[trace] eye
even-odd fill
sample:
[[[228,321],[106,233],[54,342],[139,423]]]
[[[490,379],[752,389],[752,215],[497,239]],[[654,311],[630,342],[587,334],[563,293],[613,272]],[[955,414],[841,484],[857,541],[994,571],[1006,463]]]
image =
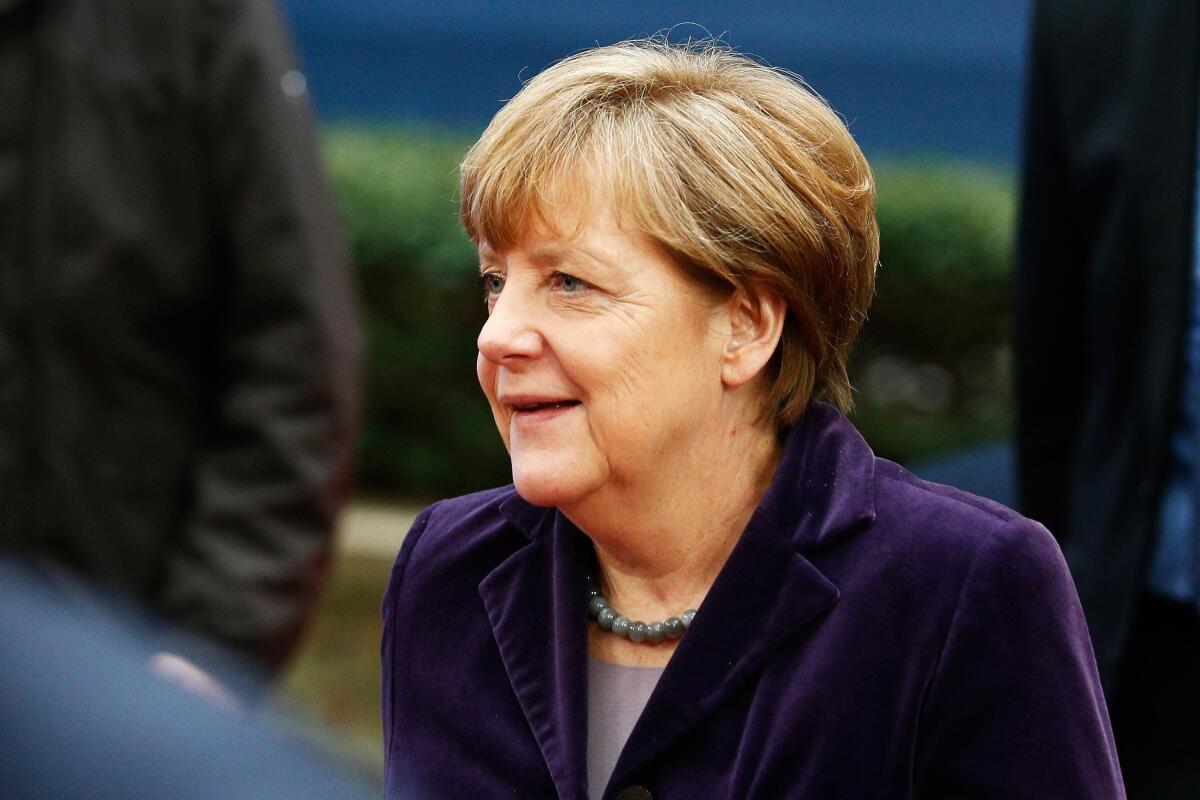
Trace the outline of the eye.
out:
[[[559,272],[554,273],[554,282],[558,288],[567,293],[576,293],[588,287],[587,283],[576,277],[567,273]]]
[[[505,282],[505,277],[501,274],[497,272],[486,272],[479,277],[479,285],[485,294],[485,299],[492,300],[503,290]]]

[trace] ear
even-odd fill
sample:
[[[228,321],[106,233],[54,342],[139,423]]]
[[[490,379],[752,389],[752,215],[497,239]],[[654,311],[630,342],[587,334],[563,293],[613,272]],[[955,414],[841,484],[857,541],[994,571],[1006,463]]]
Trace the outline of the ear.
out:
[[[727,387],[737,387],[748,383],[765,369],[779,344],[787,309],[785,301],[776,294],[766,291],[756,291],[752,296],[738,290],[729,298],[727,312],[730,325],[729,334],[722,360],[722,380]]]

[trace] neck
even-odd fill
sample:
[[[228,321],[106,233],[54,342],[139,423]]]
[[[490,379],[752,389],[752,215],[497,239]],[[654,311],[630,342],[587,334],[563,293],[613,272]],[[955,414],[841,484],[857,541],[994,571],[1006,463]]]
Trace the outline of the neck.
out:
[[[772,478],[779,460],[780,446],[775,429],[769,424],[755,426],[727,425],[707,441],[690,441],[680,457],[671,460],[670,468],[659,467],[653,475],[562,511],[594,541],[602,587],[611,605],[632,618],[650,621],[678,615],[687,608],[697,608],[741,535]]]

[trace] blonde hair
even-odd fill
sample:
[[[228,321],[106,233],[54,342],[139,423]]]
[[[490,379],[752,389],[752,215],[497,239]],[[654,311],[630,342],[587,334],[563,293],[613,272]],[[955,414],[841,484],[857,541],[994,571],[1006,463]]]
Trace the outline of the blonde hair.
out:
[[[768,407],[780,426],[796,421],[814,396],[848,410],[853,396],[845,365],[873,295],[878,249],[874,180],[866,160],[844,124],[823,99],[797,79],[711,42],[676,45],[654,38],[595,48],[562,60],[534,77],[500,110],[462,162],[460,176],[461,219],[471,239],[501,250],[514,243],[533,213],[550,222],[555,198],[568,184],[602,193],[619,215],[657,243],[697,280],[720,291],[772,292],[785,300],[788,308],[781,343],[773,359]]]

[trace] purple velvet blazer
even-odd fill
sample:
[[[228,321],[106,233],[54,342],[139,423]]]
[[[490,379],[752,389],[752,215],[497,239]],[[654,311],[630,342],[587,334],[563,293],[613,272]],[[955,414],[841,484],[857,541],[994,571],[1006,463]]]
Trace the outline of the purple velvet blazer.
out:
[[[815,403],[788,434],[776,477],[672,658],[622,753],[604,798],[846,798],[851,800],[921,798],[1098,800],[1124,797],[1109,721],[1080,604],[1058,547],[1045,529],[1000,505],[916,478],[893,463],[878,459],[850,423],[830,406]],[[383,603],[383,714],[388,798],[586,798],[586,574],[595,561],[590,541],[556,510],[531,506],[508,487],[438,503],[421,513],[402,546]]]

